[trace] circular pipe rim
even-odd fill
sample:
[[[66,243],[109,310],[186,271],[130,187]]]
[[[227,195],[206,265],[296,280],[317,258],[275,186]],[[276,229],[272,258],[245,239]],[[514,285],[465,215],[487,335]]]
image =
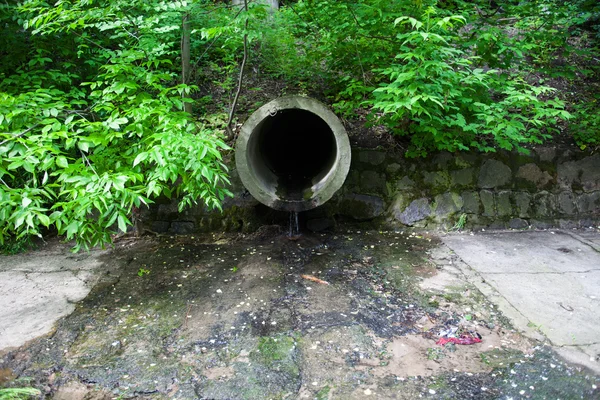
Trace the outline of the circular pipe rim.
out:
[[[351,161],[351,147],[345,128],[339,119],[326,105],[312,98],[294,95],[277,98],[264,105],[254,112],[242,126],[235,147],[236,168],[243,185],[256,200],[269,207],[278,210],[299,212],[315,208],[327,202],[342,186],[348,174]],[[293,200],[280,197],[276,192],[276,187],[269,187],[257,175],[251,165],[248,145],[256,129],[266,118],[275,116],[279,111],[293,109],[308,111],[320,117],[328,126],[335,140],[336,154],[335,161],[325,176],[311,186],[312,196],[303,200]]]

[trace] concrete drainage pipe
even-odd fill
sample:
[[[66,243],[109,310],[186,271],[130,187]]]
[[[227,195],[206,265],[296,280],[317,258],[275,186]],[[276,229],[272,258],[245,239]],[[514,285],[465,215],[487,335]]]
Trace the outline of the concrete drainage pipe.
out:
[[[351,160],[351,150],[347,134],[340,120],[323,104],[313,99],[299,96],[289,96],[276,99],[268,103],[252,114],[242,127],[236,146],[236,166],[243,184],[253,197],[267,206],[280,210],[297,212],[312,209],[328,201],[343,184],[348,173]]]

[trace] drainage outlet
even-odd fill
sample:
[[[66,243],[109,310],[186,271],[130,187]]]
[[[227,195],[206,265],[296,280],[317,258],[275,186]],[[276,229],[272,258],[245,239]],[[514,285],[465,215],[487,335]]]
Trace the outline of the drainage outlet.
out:
[[[299,212],[311,209],[323,204],[343,185],[349,170],[351,159],[351,150],[347,134],[338,117],[323,104],[313,99],[299,96],[289,96],[276,99],[268,103],[252,114],[242,127],[236,145],[236,167],[243,184],[253,197],[265,205],[274,209]]]

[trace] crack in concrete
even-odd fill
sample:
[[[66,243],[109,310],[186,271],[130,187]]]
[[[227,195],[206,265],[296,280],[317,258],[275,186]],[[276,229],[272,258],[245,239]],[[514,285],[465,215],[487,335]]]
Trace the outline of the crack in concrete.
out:
[[[535,272],[483,272],[483,274],[496,275],[515,275],[519,274],[528,275],[542,275],[549,274],[554,275],[577,274],[595,272],[600,272],[600,269],[589,269],[591,270],[577,271],[557,271]]]
[[[472,284],[485,295],[487,296],[480,287],[480,285],[484,285],[488,288],[492,295],[505,301],[508,306],[512,308],[512,312],[514,312],[521,316],[524,320],[528,322],[527,326],[533,322],[524,314],[504,296],[503,296],[499,290],[486,280],[485,276],[465,261],[447,245],[444,243],[443,245],[449,252],[453,267],[457,268],[459,272],[463,277],[464,281]],[[553,344],[546,334],[536,329],[535,332],[552,345]],[[540,338],[535,338],[531,331],[529,337],[536,340],[540,340]],[[471,276],[462,268],[467,267],[470,272]],[[480,281],[479,282],[475,282],[474,278]],[[497,302],[493,302],[499,306],[500,306]],[[445,264],[440,266],[445,267]]]
[[[576,240],[592,248],[595,252],[600,252],[600,246],[586,239],[579,235],[569,231],[562,231]]]
[[[559,345],[556,347],[576,347],[589,346],[600,345],[600,342],[593,342],[591,343],[575,344],[571,344]]]
[[[78,273],[82,271],[88,271],[88,269],[64,269],[45,271],[41,270],[21,269],[14,269],[10,271],[26,273],[48,274],[67,272],[76,272]]]

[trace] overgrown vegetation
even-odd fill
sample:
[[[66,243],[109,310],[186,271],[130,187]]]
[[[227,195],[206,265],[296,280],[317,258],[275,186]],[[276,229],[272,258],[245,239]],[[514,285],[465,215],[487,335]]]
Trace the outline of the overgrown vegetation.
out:
[[[0,5],[0,21],[2,25],[0,79],[0,243],[54,231],[78,242],[76,249],[110,243],[111,235],[133,223],[138,209],[162,196],[180,198],[181,209],[196,204],[219,208],[227,194],[227,171],[221,155],[229,149],[224,131],[237,87],[245,40],[248,57],[241,100],[247,112],[256,106],[251,94],[274,81],[287,90],[326,98],[343,117],[385,127],[410,156],[422,156],[434,150],[458,151],[472,149],[488,152],[499,148],[527,151],[527,147],[565,134],[584,149],[600,146],[598,89],[599,81],[600,5],[594,0],[464,1],[400,0],[302,0],[282,2],[279,11],[272,11],[259,0],[249,1],[248,8],[217,0],[159,1],[26,0]],[[190,60],[182,49],[187,34],[190,39]]]
[[[36,397],[41,395],[41,391],[37,389],[33,388],[6,388],[4,389],[0,389],[0,400],[24,400]]]

